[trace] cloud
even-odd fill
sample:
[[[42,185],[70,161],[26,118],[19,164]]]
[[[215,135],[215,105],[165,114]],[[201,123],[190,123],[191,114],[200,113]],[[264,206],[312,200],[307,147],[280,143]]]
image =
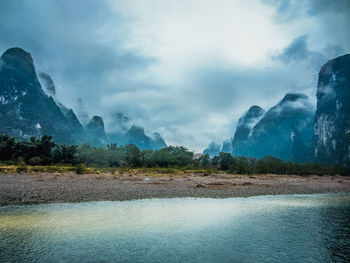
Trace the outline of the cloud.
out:
[[[322,65],[328,61],[331,56],[330,54],[339,53],[342,49],[339,47],[329,45],[319,52],[309,50],[307,42],[308,37],[307,35],[303,35],[296,38],[285,48],[276,56],[273,58],[283,62],[284,63],[303,63],[317,71]]]
[[[308,36],[304,35],[293,40],[293,42],[287,47],[283,50],[282,54],[279,55],[278,58],[285,62],[304,60],[308,58],[310,54],[308,49],[306,39],[307,41],[307,37]]]
[[[309,4],[308,8],[307,13],[311,15],[315,15],[323,13],[331,12],[340,13],[348,13],[350,10],[350,2],[347,0],[309,0]]]
[[[56,88],[53,81],[50,76],[43,72],[40,72],[38,75],[42,83],[42,86],[45,91],[49,96],[53,96],[54,97],[56,93]]]
[[[317,51],[313,51],[309,49],[307,41],[309,36],[303,35],[298,37],[297,37],[286,47],[276,55],[272,58],[282,61],[284,63],[303,63],[311,67],[317,72],[321,67],[324,64],[331,58],[338,56],[344,52],[344,50],[341,46],[337,45],[327,45],[321,50]]]
[[[350,24],[350,1],[346,0],[307,0],[303,1],[293,0],[261,0],[261,2],[274,8],[275,12],[274,17],[277,23],[293,25],[297,31],[308,31],[308,34],[311,35],[315,45],[323,45],[326,43],[336,46],[340,43],[343,49],[348,50],[350,43],[350,31],[344,26]]]
[[[61,0],[57,1],[24,1],[16,0],[12,1],[2,1],[2,7],[0,13],[0,34],[1,38],[0,49],[4,51],[9,47],[20,46],[31,53],[38,69],[49,73],[59,88],[57,97],[62,97],[70,105],[79,97],[86,97],[86,101],[90,103],[98,97],[99,93],[114,89],[116,85],[114,80],[118,79],[118,89],[124,89],[137,88],[138,82],[130,83],[129,78],[134,74],[153,63],[154,58],[137,55],[137,51],[124,48],[123,41],[123,28],[118,28],[117,24],[123,24],[124,19],[122,15],[111,10],[109,1],[80,0],[76,1]]]
[[[261,0],[261,2],[272,6],[276,9],[277,13],[277,18],[283,21],[288,21],[299,18],[302,16],[306,16],[309,15],[314,16],[326,13],[348,13],[350,10],[350,2],[347,0],[306,0],[302,1],[296,0]]]
[[[184,145],[199,152],[211,141],[219,142],[232,136],[239,117],[252,105],[257,104],[267,109],[277,103],[288,92],[302,92],[314,99],[319,66],[330,58],[349,52],[350,44],[349,31],[345,25],[350,24],[348,1],[308,0],[304,1],[260,0],[247,1],[241,0],[223,0],[215,2],[210,0],[170,0],[166,1],[156,0],[73,0],[1,0],[0,5],[0,52],[17,45],[32,53],[38,71],[49,73],[55,83],[57,96],[59,101],[72,108],[78,98],[82,98],[89,114],[103,116],[106,122],[107,129],[113,130],[113,113],[121,112],[135,124],[145,127],[146,132],[158,131],[169,144]]]

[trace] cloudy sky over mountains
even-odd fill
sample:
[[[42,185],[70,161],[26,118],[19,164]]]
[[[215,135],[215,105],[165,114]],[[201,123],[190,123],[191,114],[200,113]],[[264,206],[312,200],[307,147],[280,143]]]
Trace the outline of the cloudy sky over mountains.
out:
[[[329,59],[350,52],[350,32],[346,26],[350,24],[350,0],[253,0],[249,1],[241,0],[127,0],[121,1],[82,0],[78,1],[62,0],[53,1],[37,0],[0,0],[0,53],[13,46],[22,47],[33,55],[37,70],[49,73],[56,83],[58,98],[68,106],[73,107],[78,97],[83,99],[90,114],[99,114],[107,120],[112,113],[122,112],[150,132],[159,131],[169,144],[184,145],[191,149],[202,150],[211,141],[221,141],[232,136],[238,117],[252,105],[257,104],[266,109],[274,105],[288,92],[302,92],[313,98],[316,89],[318,69]]]

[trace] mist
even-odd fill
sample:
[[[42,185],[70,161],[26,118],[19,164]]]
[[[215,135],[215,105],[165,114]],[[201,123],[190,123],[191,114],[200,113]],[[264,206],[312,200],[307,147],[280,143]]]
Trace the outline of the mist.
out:
[[[65,0],[54,1],[34,0],[2,0],[0,4],[0,53],[12,47],[20,47],[31,53],[38,73],[43,72],[50,75],[54,83],[57,100],[72,109],[81,97],[89,116],[100,115],[106,122],[106,130],[116,130],[112,120],[112,114],[122,113],[131,123],[145,127],[146,133],[159,132],[169,145],[183,145],[192,150],[201,151],[212,141],[220,142],[232,136],[239,118],[253,105],[258,105],[266,110],[275,105],[289,92],[305,93],[309,98],[310,104],[314,104],[318,72],[321,66],[330,59],[350,52],[350,32],[345,25],[350,24],[350,3],[345,0],[310,0],[304,1],[258,0],[246,2],[242,0],[213,2],[209,1],[144,0],[140,1],[84,0],[73,1]]]

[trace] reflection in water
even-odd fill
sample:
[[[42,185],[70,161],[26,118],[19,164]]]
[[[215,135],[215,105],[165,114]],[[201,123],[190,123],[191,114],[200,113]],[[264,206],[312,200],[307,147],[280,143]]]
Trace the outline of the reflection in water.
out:
[[[196,199],[192,198],[158,199],[118,202],[97,202],[73,204],[55,204],[0,207],[0,261],[25,262],[37,261],[84,262],[109,261],[118,262],[272,262],[350,262],[350,194],[328,194],[326,195],[306,195],[274,196],[222,199]]]

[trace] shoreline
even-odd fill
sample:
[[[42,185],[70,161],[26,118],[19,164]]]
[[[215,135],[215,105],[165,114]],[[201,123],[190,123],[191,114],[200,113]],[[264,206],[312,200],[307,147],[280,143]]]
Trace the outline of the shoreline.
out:
[[[243,175],[190,173],[186,174],[159,174],[150,176],[146,173],[140,172],[129,172],[122,174],[85,174],[65,173],[61,174],[53,173],[38,173],[34,174],[24,173],[9,174],[0,172],[0,206],[29,204],[52,203],[66,203],[104,201],[120,201],[159,198],[181,198],[185,197],[200,198],[227,198],[272,195],[305,194],[338,193],[350,192],[350,177],[344,176],[313,176],[279,175],[270,174],[264,175]]]

